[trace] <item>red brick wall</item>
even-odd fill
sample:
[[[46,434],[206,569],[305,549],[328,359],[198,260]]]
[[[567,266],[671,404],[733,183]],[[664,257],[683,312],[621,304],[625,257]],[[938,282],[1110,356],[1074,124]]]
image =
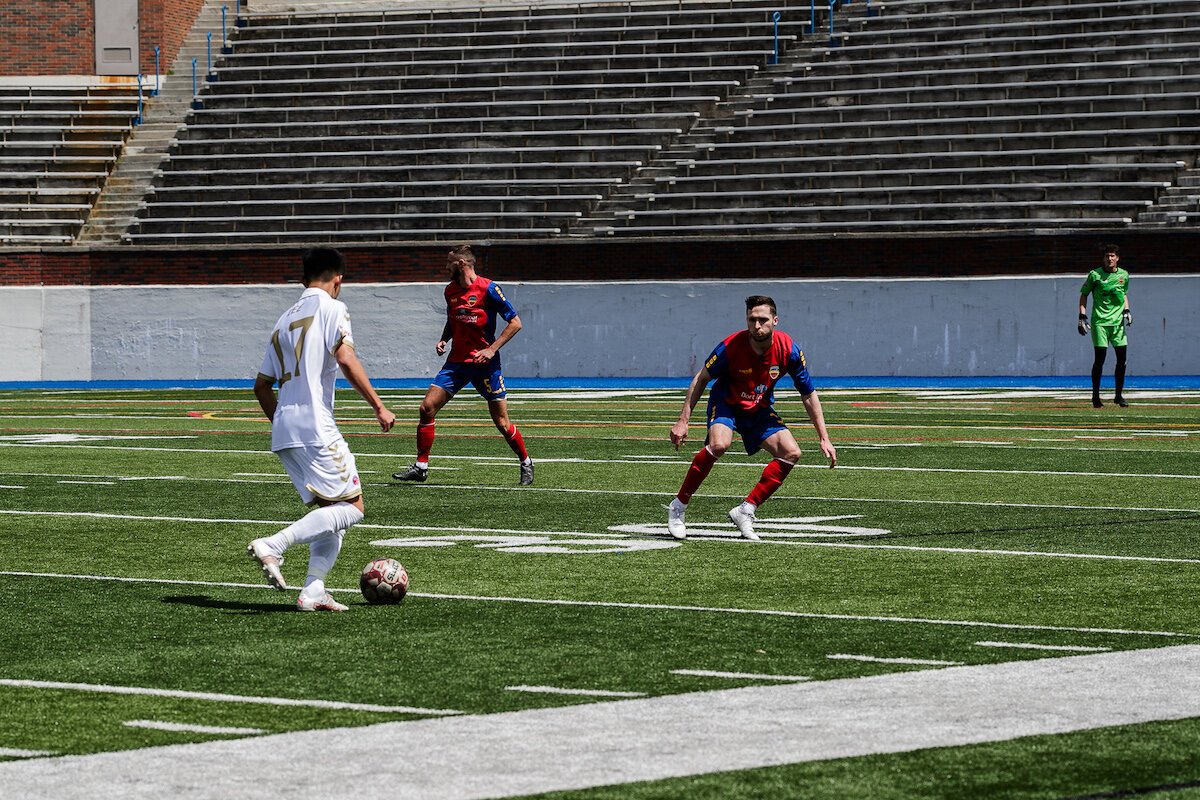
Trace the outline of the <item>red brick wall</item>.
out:
[[[1194,255],[1200,247],[1200,230],[1101,234],[946,236],[770,240],[545,242],[496,244],[476,247],[482,274],[498,280],[669,280],[834,277],[943,277],[984,275],[1084,273],[1098,263],[1097,245],[1113,240],[1122,246],[1123,262],[1135,274],[1197,273]],[[158,249],[145,248],[0,250],[0,285],[118,285],[245,283],[288,283],[298,281],[301,248]],[[345,247],[348,279],[364,282],[439,281],[445,279],[444,264],[449,244]]]
[[[0,5],[0,36],[4,41],[4,47],[0,49],[0,75],[68,75],[95,74],[94,6],[92,0],[4,0]]]
[[[5,42],[0,51],[0,76],[63,75],[95,75],[95,33],[93,0],[0,0],[0,38]],[[145,74],[154,74],[154,46],[161,46],[160,64],[164,75],[169,68],[185,36],[192,26],[204,0],[140,0],[139,13],[141,70]],[[231,26],[233,5],[231,1],[230,8]]]

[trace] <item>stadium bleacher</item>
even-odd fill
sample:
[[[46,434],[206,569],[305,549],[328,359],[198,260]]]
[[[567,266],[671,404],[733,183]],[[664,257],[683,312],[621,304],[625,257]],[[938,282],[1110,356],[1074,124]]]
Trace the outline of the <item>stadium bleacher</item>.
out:
[[[156,244],[526,237],[741,234],[1124,228],[1136,224],[1191,224],[1200,212],[1194,189],[1179,188],[1200,149],[1200,17],[1186,0],[905,0],[840,4],[832,40],[825,17],[810,31],[810,4],[739,0],[652,2],[615,5],[303,15],[251,15],[186,121],[125,242]],[[773,12],[780,11],[780,63],[774,64]]]
[[[137,89],[117,84],[92,86],[14,85],[0,85],[0,244],[70,244],[82,227],[100,191],[119,156],[138,113]]]

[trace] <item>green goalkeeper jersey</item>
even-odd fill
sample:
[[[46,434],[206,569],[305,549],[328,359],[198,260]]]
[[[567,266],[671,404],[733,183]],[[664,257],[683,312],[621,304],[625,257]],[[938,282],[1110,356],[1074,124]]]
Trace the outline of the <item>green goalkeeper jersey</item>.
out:
[[[1129,285],[1129,272],[1118,267],[1115,271],[1110,273],[1102,268],[1093,269],[1088,275],[1081,289],[1081,295],[1093,294],[1091,320],[1093,325],[1116,325],[1120,323]]]

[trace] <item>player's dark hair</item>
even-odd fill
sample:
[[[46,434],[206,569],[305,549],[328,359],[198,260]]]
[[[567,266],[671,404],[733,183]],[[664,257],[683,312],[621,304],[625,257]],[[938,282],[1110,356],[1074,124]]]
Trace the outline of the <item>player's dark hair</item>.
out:
[[[746,311],[748,312],[755,307],[765,305],[770,307],[773,316],[777,316],[777,308],[774,300],[768,296],[754,295],[746,298]]]
[[[476,263],[476,258],[470,246],[465,244],[455,247],[450,251],[450,255],[462,258],[473,267]]]
[[[302,255],[303,273],[303,283],[306,285],[316,280],[326,281],[344,273],[345,262],[342,254],[337,249],[325,247],[317,247],[306,250]]]
[[[1119,255],[1120,251],[1119,246],[1114,243],[1108,243],[1101,246],[1101,255],[1114,254]]]

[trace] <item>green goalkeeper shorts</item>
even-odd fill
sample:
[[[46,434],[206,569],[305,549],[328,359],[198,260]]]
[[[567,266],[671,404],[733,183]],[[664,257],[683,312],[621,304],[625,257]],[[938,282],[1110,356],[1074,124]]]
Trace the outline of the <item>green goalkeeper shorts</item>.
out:
[[[1127,338],[1125,326],[1122,322],[1115,324],[1092,324],[1091,335],[1093,345],[1098,348],[1107,348],[1110,344],[1115,347],[1122,347],[1127,345]]]

